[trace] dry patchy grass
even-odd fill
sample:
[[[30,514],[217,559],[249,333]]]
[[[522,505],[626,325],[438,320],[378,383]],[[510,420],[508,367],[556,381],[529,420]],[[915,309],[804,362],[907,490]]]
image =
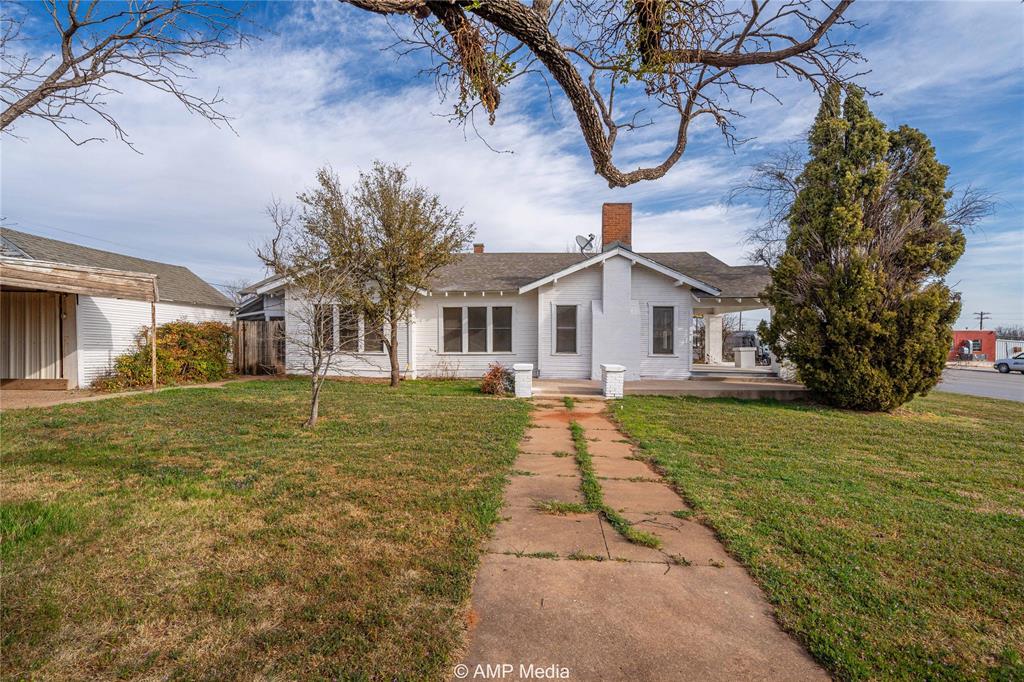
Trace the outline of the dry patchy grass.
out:
[[[322,403],[322,423],[314,433],[300,429],[308,385],[301,381],[239,383],[222,389],[194,389],[2,414],[2,485],[2,669],[10,678],[79,679],[126,677],[208,679],[440,679],[462,638],[462,620],[481,541],[496,517],[503,487],[529,416],[523,403],[479,397],[467,383],[410,382],[396,392],[382,385],[329,382]]]

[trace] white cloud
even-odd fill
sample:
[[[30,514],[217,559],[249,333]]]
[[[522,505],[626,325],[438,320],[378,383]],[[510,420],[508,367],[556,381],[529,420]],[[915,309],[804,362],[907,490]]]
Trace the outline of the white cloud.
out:
[[[742,232],[757,220],[756,208],[722,206],[722,198],[768,146],[800,136],[813,117],[817,101],[804,84],[782,81],[785,107],[760,97],[740,125],[740,136],[760,135],[757,142],[729,152],[713,128],[700,127],[683,161],[662,180],[613,191],[593,171],[570,109],[556,93],[554,121],[536,84],[518,84],[504,96],[497,125],[482,131],[493,148],[513,151],[496,155],[469,132],[447,123],[431,83],[407,80],[416,67],[377,50],[389,41],[387,25],[377,17],[358,22],[359,14],[332,1],[300,5],[277,25],[279,32],[246,50],[202,66],[196,86],[209,91],[220,85],[233,113],[238,136],[186,115],[175,103],[153,91],[128,88],[124,96],[111,96],[111,107],[145,155],[139,156],[116,142],[73,147],[51,129],[31,121],[18,124],[27,141],[3,140],[2,213],[11,225],[74,241],[63,229],[96,236],[91,245],[188,265],[213,282],[261,275],[249,245],[270,230],[262,210],[273,196],[288,200],[311,182],[317,166],[330,163],[346,180],[376,159],[411,164],[411,174],[465,212],[489,250],[562,250],[579,233],[599,232],[602,201],[634,201],[636,213],[633,242],[642,250],[706,250],[730,263],[743,262]],[[982,10],[949,5],[915,5],[912,10],[870,3],[862,11],[875,23],[898,20],[908,26],[890,28],[903,42],[866,44],[876,80],[895,91],[878,101],[893,107],[943,85],[964,99],[992,59],[1013,61],[1022,44],[1006,17],[986,18]],[[975,267],[974,242],[957,274],[971,287],[1020,296],[1020,274],[1005,271],[1014,263]],[[622,157],[638,163],[666,149],[667,125],[619,141]],[[949,46],[957,39],[980,54],[963,54]],[[976,38],[991,27],[992,41]]]

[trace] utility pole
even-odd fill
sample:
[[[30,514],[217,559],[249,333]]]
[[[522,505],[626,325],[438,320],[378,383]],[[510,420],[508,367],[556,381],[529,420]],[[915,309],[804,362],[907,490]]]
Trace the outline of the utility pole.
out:
[[[991,317],[991,314],[989,312],[980,311],[972,314],[979,320],[979,330],[984,329],[984,320]]]

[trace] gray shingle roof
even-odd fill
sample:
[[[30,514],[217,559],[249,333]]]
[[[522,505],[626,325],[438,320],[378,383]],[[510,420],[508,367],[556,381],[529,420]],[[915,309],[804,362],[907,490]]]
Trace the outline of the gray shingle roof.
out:
[[[435,291],[479,291],[512,290],[555,273],[590,257],[577,253],[545,253],[537,252],[497,253],[463,253],[457,262],[443,268],[436,273],[431,289]],[[763,291],[769,280],[768,270],[762,266],[730,266],[705,252],[663,252],[639,254],[669,268],[720,289],[722,297],[756,297]]]
[[[232,301],[183,266],[178,266],[124,255],[69,243],[14,230],[4,227],[0,233],[3,240],[12,244],[31,259],[126,271],[156,274],[159,301],[177,302],[228,308],[233,307]]]

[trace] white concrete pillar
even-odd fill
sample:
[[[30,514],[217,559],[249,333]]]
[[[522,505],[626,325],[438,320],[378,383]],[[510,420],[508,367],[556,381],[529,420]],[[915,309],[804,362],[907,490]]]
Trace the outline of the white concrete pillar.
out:
[[[735,366],[738,368],[747,369],[753,369],[755,366],[755,347],[737,347],[733,349]]]
[[[604,397],[613,399],[622,398],[624,394],[624,381],[626,369],[624,366],[613,364],[601,364],[603,392]]]
[[[532,398],[532,387],[533,365],[529,363],[517,363],[513,365],[515,392],[515,398]]]
[[[705,362],[709,364],[721,364],[723,361],[723,321],[724,315],[720,314],[716,315],[704,314],[705,332],[705,337],[704,341],[705,351]]]

